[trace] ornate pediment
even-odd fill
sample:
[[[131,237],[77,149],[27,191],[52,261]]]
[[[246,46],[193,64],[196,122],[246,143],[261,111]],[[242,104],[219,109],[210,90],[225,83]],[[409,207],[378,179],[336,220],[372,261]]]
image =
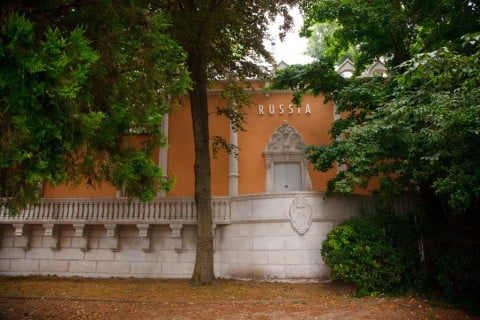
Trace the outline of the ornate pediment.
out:
[[[276,130],[271,136],[265,150],[266,152],[271,151],[277,152],[294,151],[302,151],[305,146],[302,136],[298,133],[294,127],[288,125],[288,121],[284,121],[284,123],[279,127]]]

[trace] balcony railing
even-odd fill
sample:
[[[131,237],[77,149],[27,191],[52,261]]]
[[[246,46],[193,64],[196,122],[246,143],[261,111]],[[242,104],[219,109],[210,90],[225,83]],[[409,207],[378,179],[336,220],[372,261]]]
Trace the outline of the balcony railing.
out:
[[[154,224],[169,224],[173,223],[188,224],[196,224],[196,210],[194,200],[186,198],[165,198],[146,203],[121,199],[43,199],[40,204],[32,206],[15,216],[11,216],[5,205],[0,203],[0,223],[26,223],[30,224],[45,223],[65,224],[74,223],[98,224],[110,223],[135,224],[139,223]],[[231,213],[230,198],[214,198],[212,202],[213,224],[229,224]]]

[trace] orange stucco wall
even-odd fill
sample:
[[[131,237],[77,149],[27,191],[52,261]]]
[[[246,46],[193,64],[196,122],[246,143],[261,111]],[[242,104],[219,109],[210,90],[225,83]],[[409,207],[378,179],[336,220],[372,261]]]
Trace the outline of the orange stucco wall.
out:
[[[238,160],[239,182],[238,189],[240,195],[245,194],[261,193],[265,191],[265,177],[266,171],[263,153],[271,135],[286,121],[297,130],[307,144],[327,144],[331,141],[328,132],[333,120],[333,107],[331,103],[324,104],[324,96],[315,97],[309,96],[304,97],[301,108],[291,105],[292,94],[288,92],[271,92],[267,95],[262,89],[263,83],[253,83],[257,90],[251,91],[252,102],[251,107],[246,109],[246,118],[245,131],[238,131],[238,143],[239,151]],[[192,123],[190,113],[190,105],[188,97],[183,97],[180,102],[181,106],[175,109],[169,116],[168,159],[168,165],[167,176],[175,178],[176,182],[173,190],[168,193],[168,197],[192,197],[194,193],[194,152]],[[85,184],[74,188],[70,186],[44,186],[44,197],[115,197],[116,189],[109,184],[105,183],[100,186],[93,188]],[[211,161],[212,173],[212,195],[217,196],[228,196],[229,155],[224,151],[220,151],[215,159],[212,155]],[[221,136],[228,140],[229,136],[229,122],[225,117],[216,115],[216,107],[225,107],[227,103],[221,97],[218,88],[214,88],[209,95],[209,115],[210,136]],[[314,191],[324,191],[328,180],[335,176],[335,168],[326,173],[314,171],[310,166],[310,175]],[[134,136],[129,141],[133,146],[140,147],[143,136]],[[155,151],[152,155],[152,159],[158,164],[159,152]],[[308,104],[309,112],[305,109]]]
[[[74,197],[81,198],[109,198],[116,197],[117,189],[108,183],[96,184],[91,185],[85,182],[79,185],[70,185],[72,184],[64,185],[52,186],[48,184],[44,184],[43,197],[48,198],[70,198]],[[135,136],[130,136],[125,139],[125,143],[133,147],[140,148],[142,145],[142,141],[146,140],[146,136],[140,135],[133,135]],[[155,150],[152,155],[152,160],[158,163],[159,154],[158,150]]]
[[[171,197],[188,196],[190,197],[194,195],[194,154],[193,133],[189,99],[184,97],[182,106],[174,111],[169,115],[168,160],[168,177],[174,177],[176,181],[174,189],[167,195]],[[215,158],[211,155],[212,179],[212,195],[217,196],[223,196],[228,195],[228,154],[224,151],[220,151]],[[228,121],[225,117],[217,116],[215,113],[217,107],[224,107],[227,103],[217,95],[213,95],[209,97],[209,122],[210,136],[221,136],[228,139],[229,131],[229,125]]]
[[[302,106],[298,108],[291,103],[292,93],[271,93],[269,96],[262,94],[255,95],[253,107],[249,109],[247,131],[239,133],[239,145],[240,149],[239,164],[239,193],[244,194],[265,192],[265,177],[266,171],[263,153],[271,135],[286,121],[289,125],[294,127],[303,138],[306,144],[328,144],[330,140],[328,133],[333,117],[333,108],[331,104],[324,105],[324,97],[305,96],[302,102]],[[310,167],[310,174],[314,191],[325,191],[327,179],[334,176],[334,172],[324,173],[313,171]],[[310,113],[306,112],[307,104],[310,108]]]
[[[300,110],[291,104],[292,94],[289,92],[273,92],[266,95],[262,90],[258,90],[252,96],[252,102],[251,107],[246,109],[247,114],[245,127],[246,131],[238,131],[239,194],[246,194],[261,193],[265,191],[265,176],[266,172],[263,152],[272,134],[285,120],[301,134],[306,144],[328,144],[330,140],[328,133],[333,117],[333,108],[331,103],[325,105],[323,96],[316,97],[308,96],[304,98]],[[184,99],[182,107],[174,111],[169,117],[169,145],[168,168],[169,176],[176,176],[176,186],[169,196],[194,196],[194,181],[193,173],[194,153],[191,123],[188,99]],[[212,193],[216,196],[228,196],[228,156],[225,151],[221,151],[216,159],[212,158]],[[216,107],[227,105],[225,101],[221,99],[217,92],[212,92],[209,97],[209,104],[210,114],[209,121],[211,136],[220,135],[228,139],[229,135],[229,125],[226,119],[215,114]],[[309,168],[314,191],[325,191],[327,180],[335,176],[335,170],[325,173],[315,171]],[[305,111],[308,103],[310,112]]]

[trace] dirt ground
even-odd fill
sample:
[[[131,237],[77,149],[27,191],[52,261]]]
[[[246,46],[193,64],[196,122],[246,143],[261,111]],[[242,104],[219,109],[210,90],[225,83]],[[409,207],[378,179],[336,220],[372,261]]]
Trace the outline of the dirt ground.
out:
[[[197,319],[331,319],[354,320],[365,319],[443,319],[447,320],[468,319],[479,319],[447,306],[436,305],[424,299],[412,297],[372,297],[357,298],[353,297],[351,287],[337,283],[285,283],[251,282],[219,280],[216,286],[192,286],[185,280],[81,279],[69,279],[45,277],[0,277],[0,319],[137,319]]]

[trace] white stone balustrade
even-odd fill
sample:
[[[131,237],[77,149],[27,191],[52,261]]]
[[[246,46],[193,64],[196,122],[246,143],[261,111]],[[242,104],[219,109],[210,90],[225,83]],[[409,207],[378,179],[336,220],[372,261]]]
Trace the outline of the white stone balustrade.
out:
[[[194,200],[185,198],[173,199],[160,199],[147,203],[117,199],[43,199],[40,204],[32,206],[15,216],[10,215],[8,209],[0,204],[0,223],[7,224],[19,223],[32,224],[44,224],[48,223],[59,224],[102,224],[106,223],[127,224],[167,224],[176,223],[192,225],[196,224],[196,212]],[[213,223],[220,225],[230,223],[230,198],[217,198],[212,201]]]
[[[79,241],[81,250],[85,252],[89,250],[89,238],[88,225],[103,225],[110,249],[114,252],[119,251],[119,229],[121,225],[136,225],[142,249],[146,253],[151,251],[151,242],[149,229],[151,225],[169,225],[172,231],[171,235],[174,240],[176,252],[182,252],[182,236],[181,231],[184,225],[196,225],[196,210],[194,200],[185,198],[178,199],[158,199],[149,203],[119,199],[43,199],[40,204],[27,208],[19,214],[14,216],[10,215],[8,209],[0,203],[0,225],[11,224],[15,230],[16,243],[26,251],[30,249],[31,236],[30,232],[32,225],[38,224],[43,226],[45,236],[51,249],[55,251],[60,249],[62,225],[72,225],[75,230],[75,235]],[[213,219],[214,225],[230,224],[231,208],[231,200],[227,198],[217,198],[212,201]]]
[[[0,275],[46,275],[96,277],[128,277],[189,278],[194,270],[197,240],[194,199],[181,198],[159,198],[151,203],[130,203],[123,199],[44,199],[39,206],[33,207],[13,217],[0,205]],[[350,217],[375,211],[376,207],[371,198],[363,196],[332,195],[326,199],[322,193],[305,191],[269,193],[214,198],[212,202],[213,212],[213,238],[215,271],[217,277],[228,278],[269,280],[274,279],[326,279],[329,271],[321,258],[320,252],[322,243],[333,226]],[[414,212],[414,202],[407,199],[398,199],[390,204],[399,215]]]

